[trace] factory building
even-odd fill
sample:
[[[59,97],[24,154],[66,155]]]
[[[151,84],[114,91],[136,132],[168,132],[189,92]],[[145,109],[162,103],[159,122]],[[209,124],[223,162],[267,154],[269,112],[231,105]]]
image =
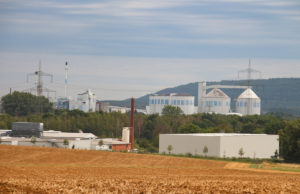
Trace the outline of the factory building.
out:
[[[198,82],[198,113],[211,113],[231,115],[233,114],[238,115],[251,115],[260,114],[261,106],[261,101],[259,97],[254,93],[250,86],[223,85],[213,85],[207,86],[205,82]],[[245,89],[243,93],[238,97],[235,103],[235,108],[232,112],[231,107],[231,101],[230,97],[223,92],[220,88],[235,89]],[[207,95],[206,92],[208,89],[212,89]]]
[[[96,97],[94,93],[89,89],[83,93],[78,94],[77,101],[71,100],[70,99],[69,109],[72,110],[77,109],[81,110],[85,112],[95,112],[96,106]]]
[[[170,94],[159,95],[157,94],[149,97],[149,107],[147,107],[147,112],[150,114],[157,114],[161,115],[162,113],[163,108],[168,105],[170,105],[178,107],[182,110],[184,114],[188,115],[193,114],[195,113],[194,98],[194,96],[183,94],[172,93]]]
[[[11,136],[16,137],[29,137],[27,138],[36,137],[41,137],[43,133],[43,123],[25,122],[13,122],[12,127],[12,131]]]
[[[199,111],[202,113],[206,113],[205,112],[209,113],[226,114],[230,112],[230,106],[231,98],[228,96],[221,90],[217,88],[216,88],[212,90],[202,98],[200,100],[200,107]]]
[[[56,108],[61,110],[64,109],[68,110],[69,108],[69,99],[65,97],[59,97],[58,99],[57,97]]]
[[[64,148],[75,149],[98,150],[127,151],[131,149],[130,136],[130,127],[124,127],[122,133],[122,139],[114,138],[106,138],[98,139],[94,134],[90,133],[84,133],[80,130],[78,133],[72,132],[73,133],[68,132],[54,131],[56,130],[42,131],[43,123],[39,123],[15,122],[12,130],[0,130],[1,143],[8,145],[32,146],[49,147]],[[101,147],[98,143],[102,141],[103,145]]]
[[[64,132],[52,130],[47,130],[49,131],[44,131],[42,137],[40,138],[47,139],[80,139],[95,139],[98,137],[91,133],[83,133],[81,130],[79,133],[69,132]]]
[[[259,97],[254,93],[252,89],[248,88],[239,96],[236,102],[236,112],[241,114],[244,115],[260,115],[261,109],[261,101]]]
[[[278,135],[256,134],[251,134],[217,133],[204,133],[200,134],[160,134],[159,141],[159,153],[169,153],[168,146],[172,145],[172,149],[169,151],[173,154],[185,154],[189,153],[195,155],[204,155],[216,157],[241,157],[238,152],[242,149],[244,153],[242,157],[257,158],[271,158],[274,154],[276,150],[279,151],[279,146]],[[207,148],[207,154],[203,153],[205,145]]]
[[[110,107],[110,103],[108,102],[103,102],[97,101],[96,104],[96,111],[99,112],[99,111],[106,112],[110,112],[109,107]]]

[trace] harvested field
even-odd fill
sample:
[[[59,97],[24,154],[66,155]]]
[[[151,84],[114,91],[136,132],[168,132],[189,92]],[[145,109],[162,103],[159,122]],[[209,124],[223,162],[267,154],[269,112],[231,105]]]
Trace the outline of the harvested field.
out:
[[[248,164],[186,158],[152,155],[95,151],[74,150],[32,147],[21,147],[0,145],[0,193],[10,193],[14,192],[19,193],[129,193],[243,193],[300,193],[300,173],[294,172],[286,172],[267,170],[263,170],[248,168]]]

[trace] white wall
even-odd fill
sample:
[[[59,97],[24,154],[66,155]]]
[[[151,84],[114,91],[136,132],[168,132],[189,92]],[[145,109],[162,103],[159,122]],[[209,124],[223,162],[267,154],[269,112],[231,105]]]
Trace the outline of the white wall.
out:
[[[205,113],[212,112],[218,114],[226,114],[230,112],[230,107],[231,99],[229,98],[225,98],[209,97],[205,97],[199,100],[201,109],[200,107],[199,111],[201,111],[198,113]],[[216,102],[217,104],[214,103]]]
[[[269,158],[274,155],[276,148],[279,152],[279,146],[278,135],[252,134],[239,134],[235,135],[231,134],[227,135],[219,135],[221,136],[210,134],[201,134],[202,136],[193,135],[189,134],[160,134],[159,143],[159,153],[164,153],[162,152],[168,153],[168,146],[171,145],[173,146],[172,154],[184,154],[189,153],[193,154],[204,155],[203,150],[204,146],[208,146],[208,156],[227,157],[240,157],[238,153],[239,153],[240,148],[243,148],[244,153],[245,153],[243,157],[258,158]]]
[[[269,158],[274,155],[275,150],[279,151],[279,140],[278,142],[279,136],[277,135],[268,135],[252,134],[254,135],[236,136],[227,136],[221,137],[221,144],[220,142],[221,147],[220,149],[221,151],[220,156],[223,157],[225,151],[225,156],[228,157],[239,157],[238,151],[239,153],[240,148],[243,148],[244,154],[243,158],[244,157],[255,158]]]
[[[128,127],[123,127],[122,134],[122,141],[128,143],[129,143],[130,139],[130,128]]]
[[[168,134],[160,134],[159,139],[159,153],[164,153],[162,152],[168,153],[168,146],[171,145],[173,146],[172,154],[183,154],[190,153],[194,155],[196,154],[199,155],[204,155],[203,150],[203,149],[206,145],[208,147],[208,151],[207,156],[219,156],[220,150],[220,137],[214,136],[205,137],[197,136],[184,135]]]
[[[150,96],[149,99],[149,108],[146,110],[148,110],[150,114],[157,114],[161,115],[162,113],[163,108],[167,105],[171,105],[173,106],[180,107],[184,114],[188,115],[193,114],[195,113],[194,98],[194,96],[177,96],[170,94],[172,95],[166,96],[159,96],[161,95],[154,96]],[[163,102],[163,103],[160,102],[164,101]],[[183,105],[182,103],[183,101]]]
[[[244,99],[246,98],[241,98],[237,100],[236,105],[236,112],[241,113],[243,115],[256,115],[254,114],[260,115],[261,111],[261,101],[260,99],[252,98]]]
[[[92,146],[92,141],[94,140],[70,140],[69,143],[68,147],[70,148],[68,149],[72,149],[72,148],[74,144],[74,149],[80,149],[91,150]]]

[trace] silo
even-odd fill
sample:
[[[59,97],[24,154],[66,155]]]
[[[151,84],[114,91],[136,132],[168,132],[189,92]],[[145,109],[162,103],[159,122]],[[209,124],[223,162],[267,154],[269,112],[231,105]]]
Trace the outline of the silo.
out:
[[[202,104],[203,112],[210,112],[220,114],[226,114],[230,112],[230,106],[231,98],[228,96],[221,90],[217,88],[215,88],[206,95],[203,99]]]
[[[205,100],[204,98],[206,95],[206,82],[199,82],[198,85],[198,113],[202,113],[205,112],[205,109],[203,101]]]
[[[130,128],[128,127],[123,127],[122,134],[122,141],[125,142],[129,143],[130,141]]]
[[[252,89],[248,88],[238,97],[238,98],[236,102],[236,112],[240,113],[243,115],[256,115],[254,114],[260,115],[261,107],[261,102],[260,98],[256,95]]]

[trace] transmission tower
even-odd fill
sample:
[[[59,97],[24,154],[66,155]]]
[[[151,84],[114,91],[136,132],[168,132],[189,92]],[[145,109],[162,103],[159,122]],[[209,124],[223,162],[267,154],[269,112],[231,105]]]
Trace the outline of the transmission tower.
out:
[[[238,71],[238,81],[240,78],[240,74],[242,74],[246,73],[247,75],[247,80],[248,84],[247,84],[250,89],[251,83],[251,79],[252,79],[251,75],[254,73],[259,74],[259,78],[261,78],[261,72],[257,70],[251,68],[251,59],[249,59],[249,61],[248,68],[244,70]]]
[[[29,81],[29,77],[34,76],[35,78],[35,87],[33,87],[26,90],[30,92],[35,91],[37,96],[42,96],[44,92],[47,92],[47,97],[49,97],[49,93],[52,92],[56,93],[54,92],[56,91],[43,87],[43,83],[42,79],[43,75],[45,77],[47,76],[51,78],[51,84],[53,81],[53,75],[51,74],[46,73],[42,71],[41,65],[41,61],[39,61],[39,70],[34,72],[34,73],[27,74],[27,84]]]
[[[251,82],[252,78],[252,74],[258,74],[260,79],[261,77],[261,72],[257,70],[251,68],[251,59],[249,59],[248,68],[244,70],[238,71],[238,80],[240,80],[240,74],[246,74],[247,76],[247,82],[248,90],[253,86],[255,85],[252,83]],[[250,110],[250,100],[251,102],[250,98],[248,98],[247,103],[248,104],[247,109],[247,114],[249,114]]]

